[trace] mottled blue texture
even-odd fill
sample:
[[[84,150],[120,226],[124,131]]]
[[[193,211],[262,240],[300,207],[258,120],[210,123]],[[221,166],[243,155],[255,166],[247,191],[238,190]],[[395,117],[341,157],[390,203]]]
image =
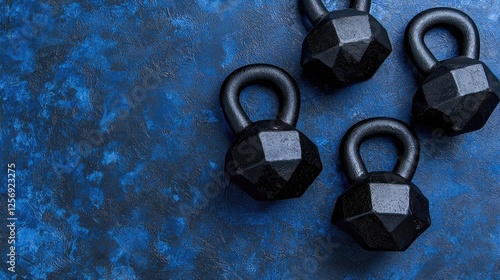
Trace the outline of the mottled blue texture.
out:
[[[374,1],[372,12],[387,28],[395,50],[372,80],[338,90],[320,87],[305,80],[299,63],[302,41],[309,27],[299,13],[296,1],[229,0],[165,1],[10,1],[0,0],[0,132],[2,177],[0,210],[3,226],[6,215],[6,164],[12,162],[17,164],[18,212],[17,275],[27,279],[188,279],[245,279],[418,278],[494,278],[500,276],[500,141],[500,112],[496,110],[483,130],[449,139],[434,135],[425,127],[414,123],[422,144],[421,161],[414,180],[430,200],[433,225],[404,253],[366,253],[349,237],[329,223],[335,200],[347,186],[339,162],[338,145],[345,131],[357,121],[373,116],[390,116],[411,123],[411,99],[421,80],[404,51],[403,36],[406,25],[416,13],[434,6],[452,6],[466,11],[478,24],[482,39],[482,60],[500,76],[500,2],[494,0],[398,1]],[[301,199],[271,203],[257,203],[221,178],[225,153],[234,139],[224,119],[218,100],[219,88],[225,77],[237,67],[256,62],[271,63],[287,69],[298,81],[303,97],[298,127],[318,145],[324,164],[324,171]],[[270,90],[254,85],[243,93],[244,105],[252,119],[273,118],[278,101]],[[385,140],[374,140],[363,146],[363,154],[370,170],[389,169],[397,156],[395,148]],[[457,49],[454,39],[448,33],[438,30],[430,33],[427,40],[440,59],[454,55]],[[1,279],[20,279],[6,271],[6,229],[2,226],[0,239]],[[347,1],[325,1],[329,9],[347,7]]]

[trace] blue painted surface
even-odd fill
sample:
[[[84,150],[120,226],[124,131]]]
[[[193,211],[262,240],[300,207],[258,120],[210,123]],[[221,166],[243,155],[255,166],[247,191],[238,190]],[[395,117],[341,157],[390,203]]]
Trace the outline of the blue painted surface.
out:
[[[408,21],[421,10],[436,6],[452,6],[466,11],[478,24],[482,39],[482,58],[496,74],[500,75],[500,2],[492,0],[412,1],[373,1],[372,13],[387,27],[395,50],[372,80],[339,90],[324,88],[304,80],[299,61],[302,40],[310,27],[298,13],[297,1],[241,1],[237,0],[159,1],[61,1],[0,1],[0,132],[2,176],[1,201],[2,224],[6,222],[7,162],[17,165],[17,275],[6,271],[7,231],[2,225],[0,240],[1,279],[100,279],[238,279],[350,279],[463,278],[492,279],[500,276],[500,148],[499,137],[500,112],[496,110],[485,127],[480,131],[448,139],[432,133],[427,128],[411,122],[411,98],[421,80],[404,51],[403,34]],[[223,79],[237,67],[256,62],[271,63],[287,69],[298,81],[303,97],[298,127],[318,145],[324,164],[324,171],[301,199],[273,203],[257,203],[221,177],[225,153],[234,139],[224,119],[218,100],[218,92]],[[422,145],[421,161],[414,180],[430,200],[433,224],[405,253],[366,253],[351,239],[329,223],[335,200],[346,187],[338,157],[338,145],[345,131],[357,121],[373,116],[391,116],[413,124],[417,129]],[[253,120],[274,117],[278,101],[269,90],[253,85],[243,95],[244,105]],[[394,146],[382,139],[366,143],[362,152],[370,170],[390,168],[397,156]],[[457,49],[453,37],[440,29],[427,35],[428,43],[440,58],[453,56]],[[347,1],[325,1],[330,9],[347,7]]]

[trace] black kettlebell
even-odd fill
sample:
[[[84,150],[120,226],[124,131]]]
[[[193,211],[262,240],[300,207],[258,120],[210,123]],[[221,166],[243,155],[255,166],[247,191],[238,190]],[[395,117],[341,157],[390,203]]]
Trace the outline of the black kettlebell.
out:
[[[340,148],[340,159],[351,187],[337,199],[331,222],[342,230],[350,235],[366,250],[387,251],[404,251],[411,245],[414,240],[430,226],[431,222],[429,211],[429,203],[418,187],[411,182],[417,167],[420,149],[418,139],[413,130],[408,126],[400,121],[389,118],[375,118],[362,121],[350,128],[343,138]],[[365,140],[378,136],[388,136],[396,139],[399,148],[402,153],[392,172],[368,172],[360,155],[360,146]]]
[[[252,197],[257,200],[273,200],[295,198],[300,197],[312,183],[322,170],[322,165],[317,146],[303,134],[295,128],[299,113],[300,100],[298,87],[294,79],[284,70],[275,66],[263,64],[256,64],[243,67],[235,71],[227,77],[222,86],[220,93],[220,101],[226,119],[231,129],[237,137],[236,141],[228,151],[225,160],[225,172],[232,183],[240,187]],[[239,99],[241,91],[247,86],[254,83],[267,83],[274,87],[279,94],[280,104],[278,119],[251,122],[241,106]]]
[[[498,79],[484,63],[479,61],[480,51],[480,43],[479,32],[476,25],[470,17],[461,11],[450,8],[434,8],[422,12],[412,19],[406,30],[405,41],[407,51],[419,72],[426,78],[416,93],[413,100],[413,114],[416,120],[442,130],[450,136],[457,135],[477,130],[484,126],[500,100],[500,84]],[[460,46],[460,56],[442,61],[438,61],[425,44],[424,35],[431,29],[438,26],[447,27],[461,35]]]
[[[302,0],[302,4],[306,14],[313,27],[303,42],[301,63],[305,71],[331,84],[345,84],[363,81],[372,77],[392,51],[391,43],[386,30],[370,13],[371,0],[352,0],[349,9],[328,12],[321,0]]]

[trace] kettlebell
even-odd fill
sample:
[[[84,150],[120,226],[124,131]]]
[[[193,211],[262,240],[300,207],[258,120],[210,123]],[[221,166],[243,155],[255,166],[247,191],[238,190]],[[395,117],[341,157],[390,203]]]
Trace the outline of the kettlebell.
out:
[[[227,77],[221,88],[220,95],[220,101],[227,123],[236,136],[236,140],[227,153],[225,159],[225,172],[231,183],[238,186],[256,200],[263,201],[296,198],[302,196],[322,170],[322,165],[317,146],[301,132],[295,128],[299,114],[300,99],[298,86],[293,78],[284,70],[275,66],[264,64],[255,64],[239,68]],[[252,122],[242,108],[239,99],[241,91],[247,86],[255,83],[262,83],[269,84],[276,89],[280,102],[279,112],[277,119]]]
[[[418,70],[425,79],[414,96],[412,112],[416,120],[431,126],[442,129],[447,135],[452,136],[479,130],[484,126],[500,100],[500,84],[498,79],[484,63],[479,61],[480,53],[480,41],[478,29],[473,20],[464,12],[450,8],[434,8],[422,12],[412,19],[405,32],[405,42],[407,52]],[[444,26],[461,34],[459,56],[442,61],[438,61],[425,44],[424,35],[431,29],[438,26]]]
[[[429,202],[418,187],[411,182],[417,167],[420,151],[418,138],[412,129],[401,121],[389,118],[373,118],[359,122],[349,129],[343,138],[340,147],[340,159],[348,180],[351,186],[337,199],[331,221],[336,226],[351,236],[366,250],[383,251],[405,251],[430,225]],[[401,154],[392,172],[368,172],[364,164],[359,151],[362,143],[371,137],[386,136],[396,139]]]
[[[371,4],[370,0],[352,0],[349,9],[328,12],[321,0],[302,0],[301,2],[307,17],[314,27],[307,35],[303,41],[301,63],[307,73],[333,85],[341,85],[364,81],[372,77],[392,51],[391,43],[386,29],[369,13]]]

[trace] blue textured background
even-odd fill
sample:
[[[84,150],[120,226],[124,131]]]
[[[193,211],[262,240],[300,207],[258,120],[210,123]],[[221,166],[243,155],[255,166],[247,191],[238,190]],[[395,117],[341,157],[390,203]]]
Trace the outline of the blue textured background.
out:
[[[305,80],[299,62],[302,40],[310,27],[300,14],[295,0],[265,1],[260,0],[134,1],[10,1],[0,0],[0,107],[1,181],[0,225],[6,223],[7,162],[17,164],[18,252],[17,277],[6,270],[7,232],[3,225],[0,233],[0,279],[99,279],[158,279],[162,278],[237,279],[420,278],[498,278],[500,274],[500,150],[499,135],[500,113],[497,109],[481,131],[448,139],[415,123],[422,145],[421,161],[414,180],[430,200],[433,224],[405,253],[366,253],[350,238],[329,223],[335,200],[345,190],[346,182],[339,165],[338,145],[345,131],[357,121],[373,116],[390,116],[411,123],[411,99],[421,80],[403,49],[403,34],[408,21],[421,10],[437,6],[452,6],[467,12],[478,24],[482,40],[482,58],[496,74],[500,74],[500,2],[494,0],[404,1],[373,1],[372,12],[387,28],[395,50],[372,80],[339,90],[325,88]],[[238,67],[255,62],[271,63],[284,68],[297,78],[302,94],[302,104],[298,127],[318,145],[324,164],[324,171],[301,199],[273,203],[256,203],[236,187],[227,185],[221,176],[225,153],[234,139],[224,119],[218,100],[219,88],[225,77]],[[253,120],[274,117],[278,101],[270,90],[252,85],[243,94],[244,105]],[[365,143],[362,152],[370,170],[389,169],[397,156],[395,146],[382,138]],[[440,59],[457,53],[456,41],[444,30],[433,30],[426,39]],[[330,9],[347,7],[347,1],[325,1]]]

